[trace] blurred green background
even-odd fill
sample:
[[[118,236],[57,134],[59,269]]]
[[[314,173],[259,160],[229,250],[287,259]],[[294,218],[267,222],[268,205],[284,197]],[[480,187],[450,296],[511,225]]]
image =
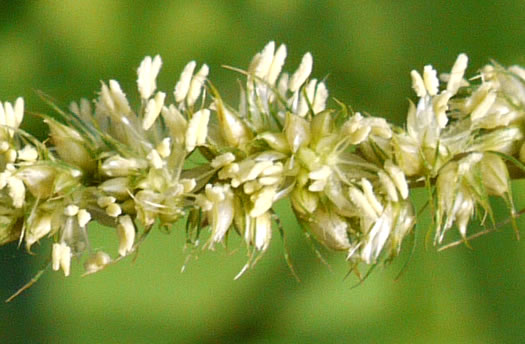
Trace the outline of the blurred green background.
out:
[[[296,283],[283,260],[282,242],[276,232],[270,249],[256,267],[237,282],[232,279],[247,260],[243,250],[204,252],[189,263],[185,273],[179,273],[188,252],[183,251],[184,238],[181,224],[169,236],[155,231],[143,246],[135,263],[130,259],[95,275],[81,278],[81,267],[75,264],[73,275],[66,279],[59,273],[48,273],[32,288],[10,304],[0,304],[0,343],[344,343],[523,343],[525,335],[525,249],[509,227],[471,242],[473,249],[462,246],[438,253],[432,246],[426,247],[424,238],[430,225],[428,213],[419,220],[416,251],[403,275],[397,281],[395,277],[402,268],[408,252],[386,269],[377,269],[362,286],[352,289],[354,278],[344,279],[347,269],[343,254],[327,254],[331,269],[317,261],[285,203],[277,209],[282,215],[292,259],[302,281]],[[238,74],[221,68],[222,64],[246,68],[252,56],[271,40],[288,45],[287,71],[293,71],[306,51],[314,55],[314,76],[326,79],[332,96],[359,110],[379,115],[399,124],[403,122],[411,93],[409,72],[431,62],[441,72],[447,72],[460,51],[470,56],[470,76],[491,59],[504,64],[525,64],[525,0],[413,1],[309,1],[305,0],[227,1],[122,1],[94,0],[0,1],[0,99],[12,101],[22,94],[30,111],[50,111],[34,92],[41,89],[64,105],[83,96],[93,98],[102,80],[117,79],[130,97],[135,98],[135,71],[144,55],[161,54],[164,64],[158,82],[159,88],[171,92],[185,63],[192,59],[210,64],[212,80],[232,103],[236,101]],[[7,299],[41,267],[43,256],[32,257],[12,245],[0,248],[0,299]],[[90,229],[95,241],[116,240],[115,234],[96,227]],[[24,125],[37,136],[45,137],[44,129],[35,121]],[[516,196],[524,195],[525,183],[513,183]],[[423,203],[423,191],[413,197],[417,206]],[[503,207],[496,212],[501,220],[508,215]],[[517,208],[525,207],[525,200],[516,198]],[[50,248],[44,245],[38,251],[46,255]]]

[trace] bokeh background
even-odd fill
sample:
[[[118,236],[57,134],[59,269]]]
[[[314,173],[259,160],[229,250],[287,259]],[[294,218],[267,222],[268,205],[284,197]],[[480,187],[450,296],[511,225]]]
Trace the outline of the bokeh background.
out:
[[[66,279],[59,273],[48,273],[32,288],[9,304],[0,304],[0,343],[338,343],[523,343],[525,335],[525,248],[509,227],[471,242],[472,249],[462,246],[439,253],[424,240],[431,224],[427,213],[418,222],[415,252],[400,279],[396,279],[408,256],[409,246],[400,259],[384,269],[378,267],[363,285],[353,289],[355,278],[344,279],[348,269],[342,254],[326,254],[330,269],[318,261],[285,203],[278,205],[287,235],[289,252],[302,282],[294,280],[283,258],[282,242],[277,233],[267,254],[252,271],[236,282],[233,278],[247,260],[242,248],[203,253],[190,261],[184,274],[179,272],[186,258],[182,224],[169,234],[154,232],[141,249],[137,261],[127,260],[95,275],[81,278],[81,267],[75,264],[73,275]],[[221,68],[223,64],[246,68],[252,56],[271,40],[287,43],[289,54],[286,70],[293,72],[306,50],[314,55],[314,76],[326,79],[332,96],[358,110],[388,118],[392,122],[402,124],[411,93],[409,71],[431,63],[440,71],[448,71],[458,53],[465,52],[470,56],[470,75],[492,58],[505,65],[525,63],[525,0],[403,1],[310,1],[306,0],[224,1],[191,0],[167,1],[80,0],[0,1],[0,99],[12,101],[21,94],[29,111],[52,111],[37,97],[36,89],[51,95],[63,106],[82,97],[95,97],[101,80],[117,79],[130,97],[135,97],[136,68],[145,55],[161,54],[164,64],[157,85],[170,93],[185,63],[192,59],[210,64],[212,81],[232,103],[236,101],[238,74]],[[29,256],[14,244],[0,248],[0,300],[4,300],[26,282],[42,266],[43,256]],[[95,241],[116,240],[115,234],[94,226],[91,231]],[[517,208],[525,207],[525,183],[514,182]],[[36,120],[25,123],[24,128],[43,138],[46,131]],[[420,206],[424,201],[423,192],[416,192],[414,202]],[[506,208],[497,206],[498,219],[507,217]],[[50,248],[43,245],[37,251],[46,255]]]

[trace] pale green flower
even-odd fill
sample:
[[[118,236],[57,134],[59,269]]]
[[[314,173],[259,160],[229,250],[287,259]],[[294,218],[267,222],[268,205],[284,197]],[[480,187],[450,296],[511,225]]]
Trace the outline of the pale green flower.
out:
[[[474,215],[494,221],[489,196],[502,197],[515,217],[510,178],[519,175],[525,161],[525,69],[518,66],[507,68],[494,64],[481,68],[479,78],[465,80],[468,57],[460,53],[449,74],[441,75],[441,82],[431,64],[411,73],[413,89],[419,99],[409,105],[406,124],[400,128],[364,112],[350,112],[346,106],[330,107],[326,82],[312,76],[313,59],[310,53],[305,54],[294,73],[283,72],[287,48],[272,41],[256,54],[246,72],[234,69],[247,78],[236,107],[226,103],[212,83],[207,82],[210,67],[191,61],[182,70],[171,100],[157,86],[156,80],[162,65],[161,56],[145,57],[137,71],[137,88],[141,103],[134,107],[116,80],[102,83],[97,99],[72,102],[68,112],[57,109],[56,117],[42,115],[50,130],[50,140],[39,141],[19,128],[24,115],[24,100],[19,98],[13,103],[0,103],[0,245],[17,240],[25,243],[27,250],[47,236],[52,240],[51,267],[69,276],[72,256],[83,260],[86,273],[94,273],[133,253],[155,227],[171,230],[179,220],[186,219],[186,243],[190,246],[214,249],[219,244],[226,246],[229,235],[239,235],[246,246],[248,260],[235,279],[254,265],[271,244],[276,202],[289,197],[293,211],[307,234],[329,249],[343,251],[353,271],[357,273],[360,265],[372,265],[390,261],[399,254],[406,237],[414,230],[416,218],[410,195],[414,187],[427,186],[435,224],[435,244],[443,244],[448,231],[455,226],[464,241],[469,240],[469,224]],[[89,239],[89,224],[94,221],[116,229],[118,244],[108,245],[114,251],[92,250]],[[280,228],[282,236],[289,228]]]

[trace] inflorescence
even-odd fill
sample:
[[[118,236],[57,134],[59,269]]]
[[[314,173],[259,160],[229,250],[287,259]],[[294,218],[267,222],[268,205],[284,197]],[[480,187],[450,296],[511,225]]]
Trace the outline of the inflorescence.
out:
[[[450,72],[439,77],[431,65],[425,66],[422,74],[413,70],[411,76],[418,101],[410,104],[405,127],[398,127],[381,118],[350,111],[346,106],[327,107],[328,91],[324,82],[311,77],[313,62],[310,52],[305,55],[293,75],[282,72],[287,52],[285,46],[270,42],[252,61],[247,71],[238,70],[246,79],[237,108],[226,104],[208,79],[209,67],[192,61],[185,66],[171,96],[157,90],[156,79],[162,64],[160,56],[144,58],[138,69],[137,81],[141,102],[137,109],[131,106],[117,81],[104,82],[96,100],[73,102],[67,111],[56,108],[55,116],[41,115],[50,130],[50,140],[41,142],[19,128],[24,115],[24,99],[0,104],[0,245],[19,240],[29,252],[34,244],[45,238],[52,240],[51,267],[69,276],[72,257],[83,259],[86,273],[94,273],[136,251],[141,242],[154,227],[171,229],[177,221],[186,220],[187,245],[211,249],[225,243],[230,233],[240,235],[248,249],[248,261],[240,274],[253,265],[269,246],[277,217],[272,208],[277,201],[288,197],[294,213],[306,232],[327,248],[344,252],[353,269],[362,263],[371,265],[390,260],[398,254],[405,238],[414,231],[416,216],[409,194],[414,187],[427,186],[435,228],[434,243],[441,246],[449,229],[455,226],[466,242],[469,222],[476,214],[482,221],[493,218],[489,196],[498,196],[505,200],[515,219],[510,181],[512,173],[520,173],[524,165],[525,69],[517,66],[506,68],[494,63],[483,67],[477,76],[467,81],[464,76],[467,65],[467,55],[460,54]],[[112,255],[90,247],[89,232],[99,228],[89,226],[92,221],[115,228],[119,254]]]

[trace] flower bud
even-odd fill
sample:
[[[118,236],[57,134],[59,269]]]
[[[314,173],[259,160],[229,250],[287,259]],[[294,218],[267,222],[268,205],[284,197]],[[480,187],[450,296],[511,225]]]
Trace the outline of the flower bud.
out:
[[[315,192],[311,192],[304,188],[295,188],[290,195],[292,204],[295,211],[299,213],[300,216],[307,217],[314,213],[318,206],[319,202],[319,197]]]
[[[56,170],[52,167],[48,165],[40,164],[37,164],[24,167],[18,171],[17,176],[24,181],[24,183],[33,196],[39,198],[43,199],[51,197],[54,191],[54,187],[56,174]]]
[[[50,135],[57,152],[61,159],[68,163],[78,167],[89,173],[93,171],[96,167],[96,162],[87,149],[88,145],[86,141],[78,131],[49,118],[44,121],[50,127]]]
[[[123,200],[129,197],[130,184],[130,179],[127,177],[115,177],[117,178],[112,178],[105,181],[98,186],[98,189],[102,190],[103,192],[112,196],[119,200]]]
[[[255,218],[255,246],[257,250],[262,251],[266,250],[270,242],[272,234],[272,225],[271,216],[269,212],[265,212],[265,213]]]
[[[16,226],[17,217],[16,219],[10,213],[9,216],[0,215],[0,246],[16,240],[20,239],[21,226]]]
[[[334,132],[334,122],[332,114],[328,111],[324,111],[314,116],[311,121],[311,126],[312,142],[315,144],[320,140],[326,137]]]
[[[497,151],[509,155],[513,155],[518,152],[520,148],[519,143],[523,138],[524,136],[522,129],[516,126],[509,126],[502,128],[493,130],[477,138],[471,148],[472,151]]]
[[[265,133],[260,134],[257,138],[264,140],[270,147],[270,148],[279,152],[284,153],[286,154],[290,152],[290,147],[287,140],[286,136],[282,133],[263,132]]]
[[[487,153],[483,155],[480,166],[483,184],[490,195],[502,196],[509,191],[509,183],[510,179],[506,165],[502,158],[494,154]]]
[[[133,174],[137,172],[141,169],[145,169],[148,165],[146,161],[133,158],[124,158],[118,155],[115,155],[110,157],[103,162],[101,167],[101,171],[106,175],[110,177],[126,177]]]
[[[109,87],[103,82],[99,98],[96,104],[96,113],[102,113],[111,118],[119,123],[128,119],[125,117],[131,113],[131,109],[129,103],[118,82],[114,80],[109,80]]]
[[[176,107],[173,104],[168,107],[164,106],[161,111],[165,124],[169,131],[171,137],[176,144],[183,144],[188,124],[187,121]]]
[[[233,147],[237,147],[244,144],[248,142],[252,139],[251,133],[247,127],[240,118],[225,107],[221,99],[217,99],[215,102],[219,122],[219,126],[221,133],[223,137],[229,145]]]
[[[29,252],[31,246],[36,242],[46,235],[51,232],[52,228],[51,223],[53,217],[49,214],[40,214],[35,217],[30,223],[27,229],[25,236],[26,247]]]
[[[286,118],[284,132],[289,145],[291,148],[292,153],[296,153],[301,146],[305,146],[309,143],[311,138],[310,125],[308,121],[298,116],[291,113],[287,113]]]
[[[335,250],[347,250],[351,247],[347,232],[348,228],[348,225],[341,216],[337,215],[334,211],[320,206],[314,213],[308,222],[310,231],[320,243],[329,248]]]

